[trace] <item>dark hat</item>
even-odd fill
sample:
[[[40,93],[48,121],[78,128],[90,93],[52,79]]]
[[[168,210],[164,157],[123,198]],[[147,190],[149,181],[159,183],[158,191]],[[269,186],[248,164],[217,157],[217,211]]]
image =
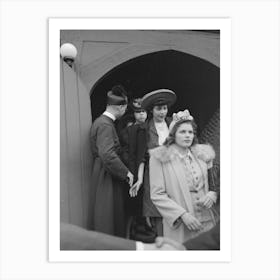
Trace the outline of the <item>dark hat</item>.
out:
[[[127,93],[125,89],[120,85],[116,85],[118,86],[114,86],[107,94],[107,104],[110,105],[123,105],[127,104],[128,100],[127,97]]]
[[[148,110],[152,109],[154,106],[161,105],[166,105],[169,107],[175,103],[177,98],[175,93],[171,90],[167,89],[160,89],[153,91],[144,95],[142,99],[142,107]]]
[[[135,112],[139,112],[144,111],[146,110],[142,107],[141,102],[142,104],[142,99],[140,98],[137,98],[133,99],[130,105],[130,106],[134,113]]]

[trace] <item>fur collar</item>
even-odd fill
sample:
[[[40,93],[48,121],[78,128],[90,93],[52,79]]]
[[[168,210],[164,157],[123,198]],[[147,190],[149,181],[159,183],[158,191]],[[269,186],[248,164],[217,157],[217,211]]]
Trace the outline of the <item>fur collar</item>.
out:
[[[197,144],[192,147],[191,146],[191,151],[195,157],[205,162],[209,162],[215,158],[215,152],[211,145],[207,144]],[[164,146],[157,147],[149,151],[150,155],[154,157],[163,163],[171,160],[178,155],[175,149],[174,144],[168,147]]]

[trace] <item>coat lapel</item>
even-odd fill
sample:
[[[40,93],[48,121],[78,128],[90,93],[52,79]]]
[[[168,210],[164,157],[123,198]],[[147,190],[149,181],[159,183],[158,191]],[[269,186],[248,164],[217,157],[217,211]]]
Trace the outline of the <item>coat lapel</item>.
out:
[[[192,184],[191,179],[191,177],[186,175],[187,170],[184,168],[184,164],[180,158],[176,156],[172,162],[172,166],[178,181],[183,195],[186,202],[187,207],[189,212],[192,213],[194,212],[192,202],[192,198],[191,198],[189,186]]]
[[[148,143],[150,143],[148,148],[151,149],[156,147],[159,146],[159,137],[153,119],[151,119],[148,124],[149,139]],[[168,128],[172,120],[171,118],[166,118],[166,121]]]
[[[149,139],[148,143],[149,143],[148,149],[150,149],[154,148],[158,146],[158,136],[155,126],[153,119],[151,119],[148,126],[149,130],[148,135],[149,135]]]

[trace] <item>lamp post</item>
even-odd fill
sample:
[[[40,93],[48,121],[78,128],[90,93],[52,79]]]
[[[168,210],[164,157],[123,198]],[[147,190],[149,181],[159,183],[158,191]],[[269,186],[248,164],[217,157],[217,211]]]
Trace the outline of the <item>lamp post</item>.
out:
[[[75,46],[73,44],[69,43],[64,43],[60,48],[60,53],[63,60],[72,68],[73,66],[74,61],[77,55],[77,50]]]

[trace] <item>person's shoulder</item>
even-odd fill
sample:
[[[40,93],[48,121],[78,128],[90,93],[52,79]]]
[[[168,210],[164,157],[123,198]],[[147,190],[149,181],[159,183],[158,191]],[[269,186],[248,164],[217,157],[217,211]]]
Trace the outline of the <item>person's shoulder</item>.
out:
[[[133,142],[134,141],[138,140],[139,139],[134,139],[135,138],[141,137],[141,134],[142,136],[144,131],[145,133],[146,127],[144,124],[133,124],[129,126],[126,129],[126,131],[129,136],[129,137],[133,138]]]
[[[95,119],[94,124],[98,126],[100,125],[104,125],[108,124],[109,125],[113,125],[113,121],[108,117],[102,114],[103,115],[101,115],[97,118]]]
[[[134,128],[132,129],[137,130],[146,130],[148,126],[148,122],[146,120],[146,122],[138,124],[134,124],[133,126]]]
[[[162,163],[165,163],[171,161],[174,157],[174,151],[172,145],[167,147],[168,146],[163,145],[149,150],[150,157],[152,157],[155,159],[156,159]]]
[[[104,131],[112,131],[113,128],[114,130],[114,125],[113,121],[112,121],[107,117],[103,115],[100,115],[99,117],[95,119],[92,125],[91,130],[91,135],[93,135],[100,132],[100,130]]]
[[[152,126],[154,126],[154,122],[153,118],[149,119],[145,122],[146,127],[149,128]]]
[[[191,150],[197,157],[198,158],[206,162],[212,161],[215,157],[215,152],[213,148],[210,144],[195,144],[191,149]]]

